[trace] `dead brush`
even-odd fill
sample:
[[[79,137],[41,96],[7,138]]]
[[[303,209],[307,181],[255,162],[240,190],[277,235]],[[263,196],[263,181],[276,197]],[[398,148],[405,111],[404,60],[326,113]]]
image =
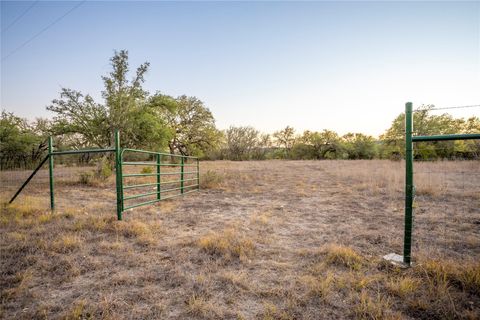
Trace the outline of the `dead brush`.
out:
[[[393,319],[396,317],[389,316],[389,313],[391,305],[391,301],[387,298],[383,296],[379,291],[375,297],[371,297],[366,290],[362,290],[362,291],[357,298],[357,302],[354,308],[354,312],[357,319],[367,319],[372,320],[389,319]]]
[[[208,319],[218,319],[222,318],[223,314],[222,310],[215,306],[212,302],[201,296],[193,294],[186,302],[187,306],[187,311],[190,315],[201,318]]]
[[[322,252],[326,255],[326,263],[331,264],[344,266],[353,270],[359,270],[365,262],[363,258],[351,248],[341,245],[334,244],[330,244],[323,248]]]
[[[55,252],[64,254],[73,252],[74,251],[81,248],[82,244],[82,241],[78,236],[69,234],[64,234],[66,235],[61,235],[60,237],[53,241],[50,248]]]
[[[429,259],[422,262],[416,269],[420,276],[425,276],[427,277],[436,284],[454,285],[462,289],[470,291],[475,294],[480,294],[480,262],[474,262],[459,264],[449,260],[442,261]]]
[[[421,284],[421,283],[418,279],[408,276],[389,280],[386,284],[386,288],[388,292],[392,294],[401,298],[404,298],[415,293]]]
[[[211,255],[225,258],[227,260],[238,259],[241,261],[246,261],[248,257],[252,256],[255,250],[255,246],[252,240],[241,234],[233,228],[229,228],[219,233],[211,233],[204,236],[198,240],[198,246],[204,251]]]
[[[323,300],[328,298],[332,292],[333,287],[335,282],[335,278],[333,272],[327,272],[326,276],[314,276],[310,275],[302,276],[299,280],[301,286],[307,288],[307,295],[314,297],[318,297]]]
[[[224,181],[224,176],[221,174],[215,171],[211,170],[207,170],[204,174],[201,175],[200,180],[200,188],[203,189],[217,189],[221,186],[223,181]]]

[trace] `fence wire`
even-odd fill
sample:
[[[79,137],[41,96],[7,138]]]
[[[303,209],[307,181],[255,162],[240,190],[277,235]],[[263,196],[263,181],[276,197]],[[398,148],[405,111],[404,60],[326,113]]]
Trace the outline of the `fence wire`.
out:
[[[72,209],[77,210],[89,207],[104,208],[115,210],[115,168],[113,164],[113,157],[111,153],[88,153],[77,155],[54,155],[54,176],[55,206],[59,209]],[[39,170],[14,201],[14,205],[31,205],[41,210],[50,208],[49,177],[48,160]],[[8,202],[15,193],[29,177],[38,164],[29,166],[19,166],[0,171],[0,198],[3,203]]]
[[[431,143],[418,144],[414,145],[414,184],[416,188],[416,195],[414,203],[414,234],[413,241],[414,251],[430,257],[459,259],[466,256],[480,259],[480,157],[474,150],[463,154],[463,158],[458,157],[437,159],[438,156],[427,156]]]

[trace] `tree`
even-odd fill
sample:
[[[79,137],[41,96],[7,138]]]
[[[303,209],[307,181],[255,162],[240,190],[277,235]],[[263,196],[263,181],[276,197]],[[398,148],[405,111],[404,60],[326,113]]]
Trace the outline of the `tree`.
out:
[[[276,140],[277,145],[285,150],[286,157],[288,157],[292,148],[295,143],[295,131],[293,127],[288,126],[283,129],[275,132],[274,131],[273,136]]]
[[[252,127],[248,126],[241,127],[237,127],[231,126],[225,133],[228,155],[231,160],[246,160],[250,159],[252,151],[257,147],[259,140],[259,132]]]
[[[177,152],[183,155],[195,155],[200,156],[204,155],[218,145],[221,133],[215,128],[215,120],[210,110],[204,105],[202,101],[195,97],[190,97],[183,95],[175,99],[169,96],[160,94],[156,94],[151,100],[150,104],[158,110],[157,116],[164,120],[169,131],[169,136],[168,145],[171,154]],[[165,106],[158,109],[159,105]]]
[[[374,159],[377,155],[377,144],[375,139],[371,136],[366,135],[359,133],[348,133],[342,137],[344,147],[349,159]]]
[[[27,167],[37,162],[46,150],[46,136],[39,130],[35,130],[42,128],[46,131],[48,130],[48,122],[43,119],[38,119],[32,126],[26,120],[4,110],[2,110],[0,117],[0,168],[14,168],[20,165]]]
[[[480,120],[476,117],[466,120],[462,118],[453,118],[450,114],[432,115],[431,112],[434,107],[433,105],[423,105],[413,115],[413,130],[415,135],[438,135],[475,132],[475,123]],[[382,142],[382,156],[387,158],[404,156],[405,142],[405,115],[402,113],[396,117],[391,126],[380,138]],[[423,159],[447,158],[454,157],[457,152],[456,148],[465,144],[475,147],[475,143],[467,142],[439,141],[437,142],[423,142],[415,143],[415,157]]]
[[[324,130],[321,132],[315,132],[305,131],[302,137],[302,141],[313,148],[313,154],[316,159],[330,159],[343,158],[342,150],[343,151],[341,140],[337,133],[333,131],[328,130]]]
[[[76,136],[81,145],[105,148],[114,144],[113,138],[115,130],[120,130],[122,135],[122,145],[129,147],[150,147],[161,148],[166,145],[167,135],[164,119],[157,116],[159,105],[154,108],[147,102],[148,92],[143,89],[144,76],[148,69],[150,63],[146,62],[138,67],[132,80],[128,81],[129,68],[128,53],[125,49],[115,53],[111,60],[112,72],[102,77],[105,87],[102,93],[104,104],[96,103],[90,95],[85,95],[78,91],[62,88],[60,99],[55,99],[47,109],[55,113],[53,130],[55,134]]]

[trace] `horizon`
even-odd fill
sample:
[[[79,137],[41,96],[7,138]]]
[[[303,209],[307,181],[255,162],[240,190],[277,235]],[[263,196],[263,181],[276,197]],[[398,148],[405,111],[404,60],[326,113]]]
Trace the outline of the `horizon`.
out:
[[[395,118],[404,111],[405,102],[412,101],[417,108],[422,104],[434,104],[437,108],[480,104],[480,33],[480,2],[447,3],[443,2],[412,3],[372,2],[233,3],[213,2],[47,2],[1,2],[1,108],[30,120],[52,116],[45,108],[53,99],[58,98],[61,86],[78,90],[101,103],[102,77],[110,71],[109,59],[115,50],[129,50],[131,70],[147,60],[151,63],[144,87],[150,93],[157,91],[174,96],[185,95],[198,97],[212,111],[219,129],[226,129],[230,126],[252,126],[262,132],[270,133],[288,126],[295,128],[296,132],[332,130],[342,135],[351,132],[359,132],[377,137],[387,130]],[[455,117],[480,116],[476,110],[460,109],[448,111]]]

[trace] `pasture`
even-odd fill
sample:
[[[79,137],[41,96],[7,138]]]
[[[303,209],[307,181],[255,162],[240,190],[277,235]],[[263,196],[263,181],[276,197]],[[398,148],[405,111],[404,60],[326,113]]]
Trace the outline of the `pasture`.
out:
[[[330,161],[292,161],[270,160],[241,162],[219,161],[201,162],[201,192],[126,211],[123,221],[116,221],[114,176],[101,183],[79,184],[78,177],[84,168],[56,168],[56,193],[57,209],[52,215],[48,208],[48,172],[42,171],[31,186],[12,205],[2,206],[0,215],[1,317],[7,319],[299,319],[411,319],[454,318],[479,319],[480,313],[480,161],[452,161],[415,163],[416,200],[414,229],[413,268],[399,269],[383,261],[382,256],[391,252],[401,253],[403,240],[404,198],[404,163],[384,160]],[[1,198],[4,203],[19,184],[25,172],[0,172],[2,183]]]

